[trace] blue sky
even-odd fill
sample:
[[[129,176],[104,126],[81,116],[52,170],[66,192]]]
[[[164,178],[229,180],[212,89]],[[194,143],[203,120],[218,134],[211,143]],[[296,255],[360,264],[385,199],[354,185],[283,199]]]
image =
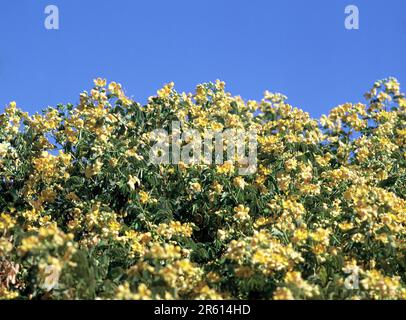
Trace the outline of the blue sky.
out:
[[[363,94],[375,81],[393,75],[406,84],[406,1],[402,0],[305,0],[256,0],[244,1],[216,0],[196,1],[192,0],[148,1],[118,0],[112,1],[80,0],[8,0],[2,2],[0,13],[0,111],[9,101],[16,100],[19,106],[32,113],[50,105],[77,101],[80,91],[91,89],[92,79],[99,76],[122,83],[127,94],[142,103],[166,82],[175,81],[177,91],[190,91],[199,83],[220,79],[226,82],[229,91],[246,99],[261,99],[264,91],[280,92],[288,96],[290,103],[318,116],[341,103],[363,101]],[[351,31],[344,29],[345,7],[350,4],[357,5],[360,11],[360,30]],[[45,16],[44,9],[48,4],[58,5],[60,12],[60,30],[46,30],[44,25]]]

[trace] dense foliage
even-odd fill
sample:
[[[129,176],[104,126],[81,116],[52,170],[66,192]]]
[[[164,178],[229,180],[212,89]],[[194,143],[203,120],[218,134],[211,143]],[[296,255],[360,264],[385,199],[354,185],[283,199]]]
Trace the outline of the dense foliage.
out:
[[[19,109],[15,102],[11,102],[0,117],[0,298],[14,299],[293,299],[406,299],[406,100],[394,78],[376,82],[365,96],[366,104],[342,104],[318,120],[312,119],[309,114],[289,105],[283,95],[266,92],[263,101],[245,101],[226,92],[222,82],[198,85],[195,94],[177,93],[170,83],[163,88],[143,106],[128,98],[119,84],[98,79],[90,93],[83,92],[77,105],[60,105],[31,116]],[[156,165],[149,163],[149,152],[154,143],[149,134],[158,127],[170,131],[172,120],[180,120],[185,128],[222,130],[226,128],[255,128],[258,133],[258,169],[254,175],[238,176],[239,161],[227,161],[221,165],[198,164]]]

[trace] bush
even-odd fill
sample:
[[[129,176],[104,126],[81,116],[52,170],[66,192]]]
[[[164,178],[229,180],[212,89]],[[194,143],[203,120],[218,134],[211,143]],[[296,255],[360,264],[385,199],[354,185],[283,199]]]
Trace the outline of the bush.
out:
[[[78,105],[59,105],[32,116],[22,111],[12,101],[0,118],[0,298],[13,299],[344,299],[406,299],[405,247],[406,223],[406,100],[394,78],[377,82],[366,96],[367,104],[343,104],[316,121],[309,114],[287,104],[284,95],[267,93],[261,102],[245,101],[226,92],[222,82],[199,85],[195,94],[177,93],[170,83],[163,88],[143,106],[128,98],[119,84],[98,79],[90,93],[82,92]],[[155,165],[150,162],[150,154],[155,145],[151,132],[156,129],[171,130],[172,121],[181,121],[184,129],[196,129],[202,136],[206,129],[221,130],[228,128],[254,129],[258,132],[257,171],[249,175],[240,175],[238,169],[245,165],[238,159],[221,164],[187,163]]]

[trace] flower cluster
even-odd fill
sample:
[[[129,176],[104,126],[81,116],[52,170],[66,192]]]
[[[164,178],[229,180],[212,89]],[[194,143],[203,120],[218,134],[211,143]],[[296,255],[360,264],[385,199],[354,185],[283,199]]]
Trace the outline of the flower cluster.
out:
[[[285,95],[267,92],[261,101],[246,101],[225,91],[225,84],[220,81],[198,85],[194,93],[178,93],[172,83],[166,85],[143,106],[127,97],[122,85],[97,78],[91,91],[81,93],[78,104],[57,105],[30,116],[11,102],[0,116],[0,299],[11,299],[406,299],[406,100],[395,78],[378,81],[365,96],[365,104],[341,104],[319,120],[311,118],[309,114],[288,104]],[[182,123],[182,129],[190,129],[203,137],[207,130],[241,129],[257,131],[257,170],[248,175],[238,174],[245,164],[237,158],[218,163],[211,161],[198,163],[154,164],[148,159],[154,146],[153,130],[160,129],[173,133],[167,137],[172,141],[180,134],[170,128],[174,121]]]

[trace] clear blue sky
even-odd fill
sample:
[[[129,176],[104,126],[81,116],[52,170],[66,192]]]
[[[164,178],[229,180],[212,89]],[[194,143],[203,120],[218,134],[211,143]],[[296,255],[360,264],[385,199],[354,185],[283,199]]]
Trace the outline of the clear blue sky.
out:
[[[185,0],[162,1],[154,0],[117,0],[113,1],[87,0],[3,0],[0,13],[0,112],[9,101],[16,100],[18,105],[31,113],[56,103],[77,102],[80,91],[90,89],[94,78],[99,76],[122,83],[128,95],[143,102],[166,82],[175,81],[177,91],[190,91],[199,83],[223,79],[229,91],[246,99],[261,99],[265,90],[283,93],[289,97],[290,103],[318,116],[340,103],[364,101],[362,95],[378,79],[394,76],[406,85],[406,0],[305,0],[232,0],[207,0],[203,1]],[[344,28],[344,8],[350,4],[358,5],[360,12],[360,31],[349,31]],[[60,12],[60,30],[46,30],[44,9],[47,4],[58,5]]]

